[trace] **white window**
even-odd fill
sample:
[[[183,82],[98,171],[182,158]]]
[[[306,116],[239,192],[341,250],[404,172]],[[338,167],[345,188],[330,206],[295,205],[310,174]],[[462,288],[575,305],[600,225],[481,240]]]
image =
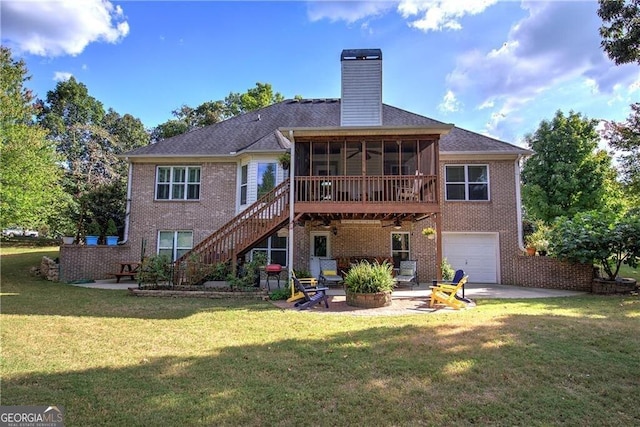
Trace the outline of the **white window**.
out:
[[[252,251],[252,255],[257,252],[263,252],[266,256],[267,263],[279,264],[283,266],[287,266],[287,238],[285,237],[272,236],[258,243]]]
[[[243,205],[247,204],[247,200],[248,178],[248,165],[245,165],[241,166],[241,172],[240,195],[240,204]]]
[[[164,230],[158,232],[158,240],[157,251],[159,255],[165,255],[172,261],[174,261],[193,248],[193,231],[172,231]]]
[[[470,201],[485,200],[489,200],[489,188],[488,165],[445,165],[446,200],[465,200]]]
[[[391,254],[395,267],[399,267],[401,261],[410,259],[410,247],[409,245],[410,241],[409,236],[410,238],[409,232],[391,232]]]
[[[200,180],[201,170],[199,166],[163,166],[157,168],[156,181],[156,200],[198,200],[200,193]]]

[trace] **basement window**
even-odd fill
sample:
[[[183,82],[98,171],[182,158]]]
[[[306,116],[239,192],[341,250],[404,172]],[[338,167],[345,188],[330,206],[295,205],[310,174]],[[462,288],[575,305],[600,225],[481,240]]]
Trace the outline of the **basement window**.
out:
[[[166,255],[172,262],[180,257],[193,248],[193,231],[172,231],[164,230],[158,232],[158,255]]]

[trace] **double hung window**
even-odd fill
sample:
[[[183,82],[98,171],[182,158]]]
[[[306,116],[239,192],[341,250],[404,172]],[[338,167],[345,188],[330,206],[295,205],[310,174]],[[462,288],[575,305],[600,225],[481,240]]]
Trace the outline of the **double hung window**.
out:
[[[158,232],[158,242],[157,251],[159,255],[165,255],[172,261],[174,261],[193,248],[193,231],[174,231],[164,230]]]
[[[446,193],[446,200],[478,201],[489,200],[489,188],[488,165],[445,165]]]
[[[257,252],[261,252],[265,254],[268,263],[272,263],[279,264],[283,266],[287,266],[287,238],[274,235],[258,243],[252,251],[252,255]]]
[[[200,180],[201,170],[199,166],[161,166],[157,168],[156,181],[156,200],[198,200],[200,197]]]

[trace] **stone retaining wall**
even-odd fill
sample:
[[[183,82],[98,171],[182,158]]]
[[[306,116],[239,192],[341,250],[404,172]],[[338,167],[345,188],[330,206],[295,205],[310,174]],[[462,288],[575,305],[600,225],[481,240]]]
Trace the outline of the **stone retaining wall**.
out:
[[[237,299],[241,298],[250,299],[257,299],[261,300],[269,298],[264,292],[229,292],[207,291],[191,291],[169,290],[144,290],[132,288],[129,288],[129,292],[134,296],[149,297],[174,297],[200,298],[223,299]]]
[[[45,279],[49,281],[53,281],[55,282],[59,281],[59,265],[52,259],[43,255],[41,262],[39,270],[40,275]]]

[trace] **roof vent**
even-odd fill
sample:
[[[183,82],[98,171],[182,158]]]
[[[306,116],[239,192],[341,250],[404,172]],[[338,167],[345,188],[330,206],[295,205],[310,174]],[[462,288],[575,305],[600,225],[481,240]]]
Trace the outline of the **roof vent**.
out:
[[[341,126],[382,126],[382,53],[380,49],[344,49],[341,55],[341,72],[342,78],[341,101]]]

